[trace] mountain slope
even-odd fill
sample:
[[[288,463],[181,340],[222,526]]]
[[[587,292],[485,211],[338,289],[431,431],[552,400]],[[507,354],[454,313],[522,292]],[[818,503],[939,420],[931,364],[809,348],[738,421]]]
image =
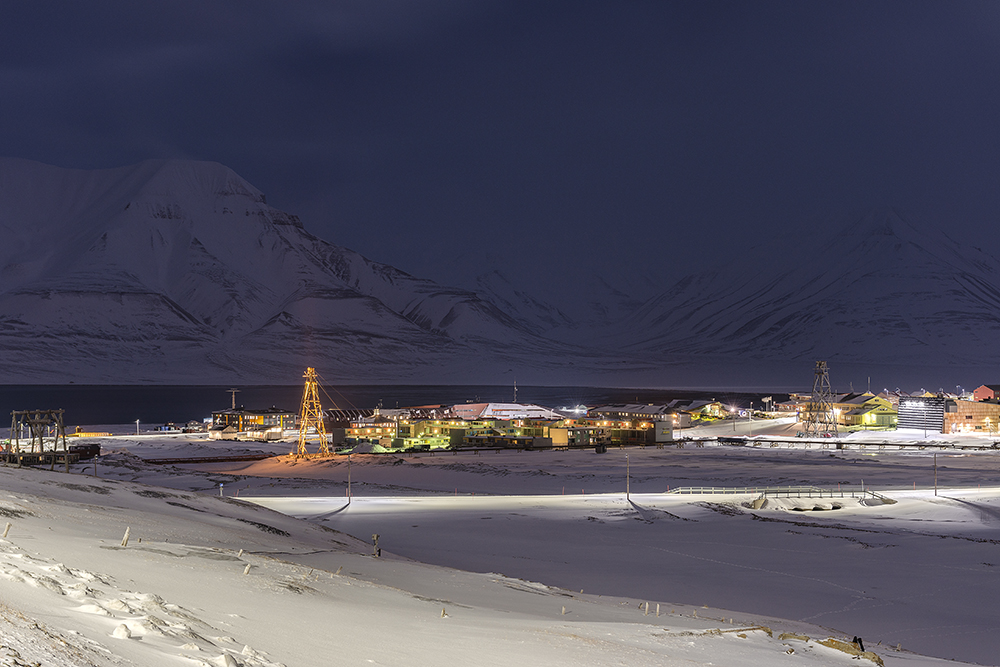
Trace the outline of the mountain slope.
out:
[[[720,268],[687,277],[642,307],[613,339],[630,349],[660,355],[723,357],[747,361],[828,359],[871,364],[977,364],[991,358],[1000,336],[1000,262],[980,249],[961,246],[939,230],[916,225],[890,211],[870,214],[819,242],[811,240],[796,246],[796,239],[749,250]]]
[[[17,159],[0,159],[0,382],[293,383],[310,364],[331,381],[365,383],[476,383],[597,384],[625,386],[786,386],[808,383],[815,359],[828,359],[835,370],[852,367],[856,381],[881,370],[885,383],[949,383],[960,368],[962,384],[988,381],[978,367],[991,363],[1000,335],[1000,262],[984,251],[959,244],[937,229],[907,221],[892,211],[869,214],[841,229],[809,229],[717,261],[716,268],[688,276],[645,302],[656,286],[642,273],[622,269],[608,282],[608,271],[594,259],[587,279],[552,276],[545,265],[478,266],[468,290],[450,287],[411,275],[315,237],[293,216],[268,206],[263,194],[222,164],[184,161],[151,161],[119,169],[92,171],[68,170]]]
[[[298,219],[268,206],[262,194],[226,167],[217,164],[176,161],[151,161],[127,168],[98,171],[65,170],[25,161],[0,159],[0,278],[0,357],[4,381],[295,381],[306,364],[328,369],[331,378],[361,381],[476,379],[483,381],[524,357],[534,360],[565,354],[565,349],[538,337],[512,317],[468,291],[440,286],[322,241],[304,230]]]

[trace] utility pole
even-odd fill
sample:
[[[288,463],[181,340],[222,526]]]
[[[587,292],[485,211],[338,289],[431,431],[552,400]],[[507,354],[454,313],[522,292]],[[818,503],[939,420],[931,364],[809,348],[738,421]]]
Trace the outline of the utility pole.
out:
[[[934,453],[934,495],[937,496],[938,494],[938,489],[937,468],[937,462],[936,453]]]
[[[627,468],[626,483],[626,498],[630,503],[630,477],[629,456],[626,452],[626,464]]]

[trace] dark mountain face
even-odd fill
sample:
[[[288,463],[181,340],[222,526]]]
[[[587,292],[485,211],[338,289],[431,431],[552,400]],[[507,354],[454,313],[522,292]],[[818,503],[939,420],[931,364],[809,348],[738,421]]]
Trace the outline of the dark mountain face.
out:
[[[220,164],[180,162],[149,162],[129,168],[95,172],[68,171],[16,160],[0,161],[0,223],[4,240],[0,254],[0,342],[6,382],[44,381],[296,381],[305,365],[326,368],[330,379],[361,381],[513,380],[498,375],[517,365],[564,357],[571,351],[537,336],[520,322],[471,292],[416,278],[309,235],[296,218],[267,206],[261,193]]]
[[[753,248],[722,266],[685,278],[638,310],[622,330],[610,337],[627,350],[662,356],[729,358],[735,363],[795,362],[805,368],[812,359],[825,359],[843,364],[880,366],[975,365],[992,363],[1000,336],[1000,261],[978,249],[961,246],[941,231],[911,224],[893,212],[873,213],[842,229],[826,230],[821,234],[805,229],[800,236]]]
[[[295,217],[268,206],[260,192],[223,165],[180,161],[152,162],[115,170],[73,171],[17,160],[0,160],[0,382],[296,382],[304,366],[319,367],[332,382],[513,382],[677,386],[795,386],[810,382],[813,361],[822,358],[858,379],[874,372],[888,385],[932,375],[924,384],[950,381],[952,370],[989,366],[1000,336],[1000,263],[986,252],[959,244],[937,229],[914,225],[892,212],[870,214],[844,227],[806,228],[720,261],[706,251],[706,271],[685,277],[646,302],[622,289],[632,279],[595,277],[596,291],[576,294],[577,302],[564,309],[542,280],[529,287],[509,282],[498,267],[486,267],[470,289],[452,288],[413,276],[312,236]],[[649,291],[646,278],[634,283]]]

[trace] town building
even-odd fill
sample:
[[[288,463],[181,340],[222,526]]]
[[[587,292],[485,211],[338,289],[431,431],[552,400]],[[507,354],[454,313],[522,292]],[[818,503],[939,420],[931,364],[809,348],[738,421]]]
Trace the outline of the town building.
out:
[[[467,420],[488,419],[561,419],[565,416],[548,408],[531,404],[503,403],[467,403],[453,405],[450,410],[455,418]]]
[[[890,429],[896,427],[899,412],[890,397],[884,394],[875,395],[870,392],[852,393],[833,395],[830,403],[837,424],[850,430],[857,429]],[[796,394],[792,393],[788,401],[775,404],[779,412],[796,412],[800,422],[809,420],[812,403],[812,394]]]
[[[268,440],[278,440],[282,438],[285,430],[295,429],[296,413],[273,407],[261,410],[248,410],[243,407],[212,412],[212,425],[208,430],[210,439]]]
[[[324,425],[327,430],[334,428],[345,428],[349,427],[351,423],[370,417],[376,413],[375,408],[367,409],[345,409],[334,408],[323,410]]]
[[[947,399],[943,397],[929,396],[900,396],[898,411],[898,429],[913,429],[939,433],[943,432],[944,426],[945,404]]]
[[[727,412],[720,401],[712,400],[690,399],[674,399],[665,404],[669,409],[678,413],[686,413],[693,419],[703,419],[705,418],[716,419],[726,416]]]
[[[363,417],[350,422],[344,430],[344,437],[349,441],[360,441],[377,442],[387,447],[391,446],[392,440],[398,437],[398,420],[394,418],[380,414],[376,409],[371,416]]]
[[[944,415],[944,425],[943,432],[951,434],[996,434],[1000,425],[1000,400],[996,399],[973,400],[975,401],[955,399],[956,400],[947,400]]]
[[[690,427],[692,422],[692,412],[678,410],[665,404],[609,404],[588,410],[588,418],[610,420],[646,423],[669,422],[673,427],[682,428]]]
[[[886,429],[895,427],[898,419],[898,411],[887,398],[868,392],[857,394],[846,394],[835,397],[833,405],[838,425],[850,428],[873,429]]]
[[[981,401],[1000,398],[1000,384],[994,384],[992,385],[982,385],[972,392],[975,401]]]

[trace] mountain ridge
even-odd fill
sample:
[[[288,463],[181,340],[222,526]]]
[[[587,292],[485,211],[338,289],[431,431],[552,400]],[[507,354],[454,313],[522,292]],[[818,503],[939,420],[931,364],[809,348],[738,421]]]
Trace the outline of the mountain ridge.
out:
[[[922,233],[893,212],[885,212],[881,220],[864,219],[835,232],[802,261],[792,262],[779,248],[756,258],[755,262],[778,268],[750,273],[742,264],[689,276],[649,302],[628,323],[627,329],[645,333],[620,342],[629,349],[657,349],[692,354],[708,353],[759,358],[780,355],[805,361],[814,358],[904,362],[919,359],[913,349],[937,344],[939,354],[949,346],[939,344],[945,330],[962,329],[973,349],[952,352],[946,359],[967,364],[982,359],[992,343],[1000,339],[1000,262],[985,252],[963,250],[946,235]],[[920,242],[931,236],[937,245],[929,249]],[[983,328],[980,335],[973,335],[972,322]]]
[[[159,159],[110,170],[68,170],[23,160],[0,159],[0,382],[282,383],[296,380],[306,365],[320,366],[331,381],[399,383],[479,383],[594,384],[646,386],[767,385],[810,381],[813,361],[824,359],[855,374],[874,370],[895,385],[932,367],[936,378],[952,366],[966,385],[975,369],[991,363],[1000,334],[1000,261],[983,250],[959,243],[942,230],[889,209],[763,241],[724,258],[706,253],[705,269],[659,286],[642,271],[606,272],[614,261],[594,262],[588,283],[579,285],[573,304],[562,304],[548,292],[543,266],[512,282],[500,267],[482,261],[468,286],[449,286],[419,277],[314,236],[298,217],[267,205],[265,194],[220,163]]]
[[[6,367],[26,370],[31,366],[11,351],[30,351],[35,361],[82,357],[139,370],[146,378],[198,376],[197,368],[235,380],[276,381],[311,363],[334,362],[344,371],[328,375],[353,378],[363,371],[383,380],[409,376],[416,368],[426,373],[428,364],[446,377],[478,365],[486,376],[526,355],[530,358],[565,355],[565,348],[538,337],[518,321],[470,291],[435,284],[324,241],[307,232],[296,217],[268,206],[263,194],[221,164],[155,160],[128,168],[98,172],[66,171],[6,160],[0,163],[0,220],[23,252],[1,254],[0,329]],[[91,373],[67,363],[62,372],[75,381],[107,380],[120,374],[105,368]],[[171,355],[189,368],[169,368]],[[67,243],[51,242],[61,232]],[[29,242],[40,235],[46,239],[42,244]],[[32,209],[30,201],[50,202]]]

